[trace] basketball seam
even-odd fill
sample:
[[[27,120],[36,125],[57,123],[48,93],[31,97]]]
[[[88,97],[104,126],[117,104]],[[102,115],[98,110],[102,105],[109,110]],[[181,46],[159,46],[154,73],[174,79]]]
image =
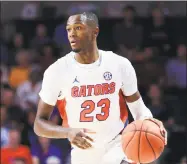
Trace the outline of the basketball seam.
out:
[[[148,134],[153,135],[154,136],[161,140],[163,142],[164,146],[165,144],[162,139],[161,139],[155,135],[151,133],[145,133]]]
[[[131,124],[135,126],[135,130],[133,136],[132,137],[127,144],[125,148],[125,152],[126,151],[126,147],[127,148],[129,144],[132,140],[134,137],[136,133],[136,125],[135,124]]]
[[[164,143],[163,139],[159,136],[150,132],[149,133],[157,137],[163,141],[163,143]],[[137,131],[146,132],[148,131],[142,130],[135,130]],[[125,133],[133,132],[135,131],[129,131]]]
[[[140,160],[140,146],[141,134],[142,130],[141,132],[143,126],[143,122],[144,122],[143,120],[141,127],[139,137],[138,150],[138,155],[139,163],[141,163]]]
[[[147,133],[146,131],[145,134],[147,141],[151,148],[154,154],[154,157],[156,161],[156,154],[148,138]],[[146,130],[147,132],[148,127]]]

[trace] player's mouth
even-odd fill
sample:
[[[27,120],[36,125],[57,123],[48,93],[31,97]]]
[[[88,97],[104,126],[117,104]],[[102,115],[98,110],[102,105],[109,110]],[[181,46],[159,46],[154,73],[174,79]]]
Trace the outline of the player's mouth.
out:
[[[76,42],[78,41],[74,40],[70,42],[72,47],[73,46],[74,46],[78,43]]]

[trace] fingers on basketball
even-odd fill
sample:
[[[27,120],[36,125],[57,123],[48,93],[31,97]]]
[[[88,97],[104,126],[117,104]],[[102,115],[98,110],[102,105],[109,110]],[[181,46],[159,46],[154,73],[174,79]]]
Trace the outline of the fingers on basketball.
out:
[[[154,122],[156,124],[160,127],[160,130],[162,135],[165,139],[166,141],[165,142],[167,143],[167,133],[162,122],[158,120],[154,119],[150,119],[150,121]]]

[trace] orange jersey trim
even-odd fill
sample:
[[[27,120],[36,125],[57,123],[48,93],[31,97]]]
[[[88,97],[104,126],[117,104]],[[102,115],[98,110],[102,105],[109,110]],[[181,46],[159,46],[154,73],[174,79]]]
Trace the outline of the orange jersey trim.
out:
[[[57,103],[57,107],[59,111],[60,115],[63,120],[62,126],[65,127],[69,127],[67,114],[66,109],[66,100],[64,99],[60,100],[58,100]]]

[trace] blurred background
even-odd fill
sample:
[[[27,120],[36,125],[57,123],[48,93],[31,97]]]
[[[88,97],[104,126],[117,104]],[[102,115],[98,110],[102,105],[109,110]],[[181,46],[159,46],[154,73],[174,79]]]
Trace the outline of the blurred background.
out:
[[[1,1],[1,23],[0,30],[1,64],[0,68],[1,82],[1,108],[0,112],[1,120],[1,164],[70,164],[70,154],[71,148],[69,143],[66,139],[52,140],[36,136],[33,131],[33,124],[37,110],[38,94],[41,87],[43,73],[47,67],[59,58],[63,56],[71,50],[68,42],[65,28],[67,19],[69,15],[79,12],[90,11],[96,13],[99,18],[100,28],[100,33],[98,37],[98,45],[100,49],[111,50],[129,59],[132,63],[136,70],[139,84],[140,91],[146,104],[152,112],[155,118],[162,120],[168,131],[168,144],[163,154],[155,163],[158,164],[187,164],[186,155],[187,142],[186,141],[187,110],[186,79],[186,61],[187,31],[186,2],[106,2],[99,1],[79,2],[38,2],[40,1],[15,2]],[[56,106],[50,120],[55,124],[61,125],[62,121]],[[129,115],[130,122],[132,120],[131,114]]]

